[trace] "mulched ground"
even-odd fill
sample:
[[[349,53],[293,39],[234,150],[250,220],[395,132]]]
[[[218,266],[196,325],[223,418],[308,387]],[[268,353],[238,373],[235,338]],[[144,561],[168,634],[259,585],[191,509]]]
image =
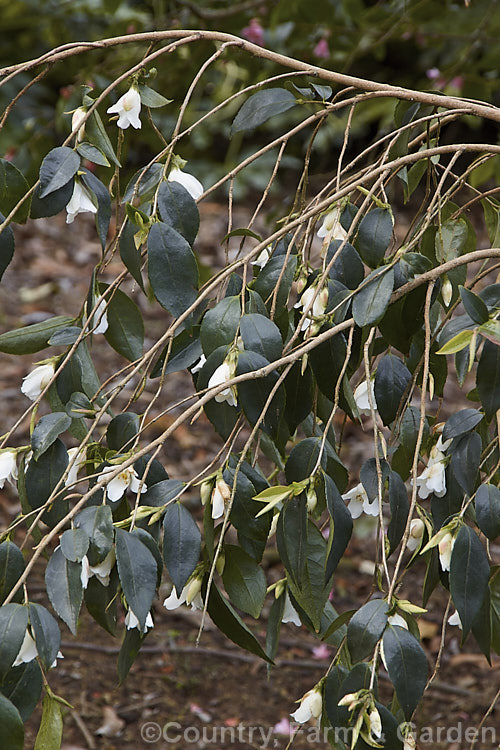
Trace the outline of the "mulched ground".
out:
[[[51,688],[75,707],[66,713],[63,750],[106,750],[151,747],[192,748],[286,748],[289,737],[270,731],[294,710],[294,702],[323,676],[328,665],[327,653],[312,651],[320,644],[303,628],[284,625],[277,666],[269,679],[264,665],[238,649],[208,623],[198,649],[195,645],[200,613],[168,612],[156,601],[154,626],[124,685],[118,687],[115,666],[119,642],[98,628],[84,612],[76,638],[62,624],[64,660],[50,674]],[[93,225],[82,217],[68,230],[62,217],[20,227],[16,233],[17,243],[16,259],[5,275],[0,300],[0,331],[39,321],[52,314],[78,314],[77,303],[85,296],[90,270],[100,256]],[[420,747],[454,750],[467,747],[465,730],[479,725],[499,685],[500,658],[493,659],[491,669],[471,638],[460,652],[458,629],[449,627],[440,671],[417,715],[418,726],[443,727],[441,740],[421,741]],[[370,595],[373,531],[365,521],[356,524],[356,534],[335,578],[334,603],[340,612],[359,605]],[[220,445],[203,416],[191,427],[182,427],[169,439],[160,458],[172,477],[185,478],[204,467]],[[28,405],[19,391],[20,382],[38,355],[21,358],[0,355],[2,387],[0,406],[0,432],[4,432]],[[218,238],[225,234],[223,212],[215,203],[203,207],[203,229],[198,246],[204,264],[223,262]],[[427,614],[421,619],[423,642],[432,666],[439,647],[442,615],[446,602],[443,591],[432,596]],[[150,341],[166,327],[166,314],[151,306],[142,294],[134,295],[143,312]],[[96,337],[93,354],[104,379],[124,362]],[[364,442],[354,431],[346,437],[351,462],[358,465],[370,454],[370,433]],[[6,526],[19,510],[16,496],[7,486],[0,493],[0,524]],[[418,603],[425,567],[418,563],[400,595]],[[500,739],[500,709],[496,708],[484,723],[496,730],[496,743],[485,740],[477,745],[481,750],[496,747]],[[294,741],[293,748],[328,747],[317,736],[304,730]],[[42,565],[28,586],[32,600],[44,602]],[[28,723],[26,747],[33,747],[40,716],[38,709]],[[171,394],[185,395],[189,386],[183,376],[172,379]],[[144,408],[156,385],[148,383],[136,409]],[[16,445],[27,441],[29,423],[25,421],[18,432]],[[155,740],[156,725],[163,727],[170,721],[165,740]],[[262,640],[265,635],[265,625],[248,623]],[[107,269],[110,280],[122,266],[114,260]],[[174,416],[162,417],[156,429],[163,430]],[[281,574],[271,566],[267,572],[270,581]],[[389,697],[387,684],[381,679],[381,696]],[[492,553],[499,560],[500,548],[492,546]],[[456,732],[445,737],[445,729],[454,727]]]

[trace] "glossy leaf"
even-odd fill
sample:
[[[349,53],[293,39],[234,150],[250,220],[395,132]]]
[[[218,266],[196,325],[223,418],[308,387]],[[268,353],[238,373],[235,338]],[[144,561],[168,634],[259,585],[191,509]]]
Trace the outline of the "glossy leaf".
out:
[[[443,441],[461,436],[474,429],[484,416],[481,412],[476,409],[462,409],[449,417],[443,429]]]
[[[488,420],[492,417],[500,407],[500,347],[494,344],[489,341],[485,341],[477,369],[476,380],[476,385],[479,396]]]
[[[44,606],[31,602],[29,603],[29,617],[39,657],[45,670],[50,669],[59,651],[61,639],[61,635],[59,627],[56,620]]]
[[[65,412],[55,412],[42,416],[36,425],[31,438],[31,444],[33,452],[33,457],[35,461],[51,446],[61,433],[65,432],[71,424],[71,420]]]
[[[281,356],[283,343],[280,332],[275,323],[264,316],[256,313],[244,315],[241,319],[240,326],[240,331],[243,341],[245,349],[253,351],[261,355],[270,362],[277,360]]]
[[[42,717],[35,743],[34,750],[59,750],[62,740],[63,724],[61,710],[61,703],[54,697],[47,692],[43,700],[43,704]]]
[[[469,495],[473,493],[476,483],[481,457],[482,444],[479,434],[475,432],[470,432],[459,438],[453,446],[453,450],[451,458],[451,469],[457,482],[464,491]]]
[[[15,660],[22,646],[28,622],[28,608],[20,604],[9,603],[0,607],[0,678],[3,679]]]
[[[476,493],[475,503],[477,522],[479,527],[488,539],[495,540],[500,534],[500,490],[494,484],[482,484],[478,489]]]
[[[144,340],[144,323],[138,307],[126,294],[119,289],[115,289],[107,305],[107,311],[108,327],[104,334],[107,341],[117,352],[130,361],[135,361],[142,356]],[[103,293],[108,285],[100,284],[100,289]]]
[[[80,166],[80,157],[74,150],[66,146],[62,146],[52,149],[45,157],[40,168],[40,198],[43,198],[66,185],[76,174]]]
[[[67,560],[70,560],[74,562],[81,562],[83,558],[86,554],[89,547],[89,538],[83,529],[78,527],[65,530],[60,538],[60,543],[62,551]]]
[[[88,142],[83,141],[77,145],[76,149],[81,157],[98,165],[108,167],[110,166],[110,162],[101,149]]]
[[[177,502],[167,507],[163,522],[163,556],[166,567],[179,596],[198,563],[201,545],[201,535],[198,527],[190,513],[181,502]]]
[[[460,297],[467,313],[473,321],[479,325],[483,324],[489,320],[489,312],[487,307],[483,300],[479,296],[462,286],[459,286]]]
[[[0,543],[0,605],[1,605],[24,571],[24,557],[19,547],[9,540]],[[22,587],[15,596],[14,602],[22,599]]]
[[[388,209],[377,207],[368,212],[362,219],[359,225],[356,241],[356,247],[364,262],[372,268],[376,268],[382,260],[389,247],[391,241],[393,228],[393,219],[391,213]]]
[[[28,191],[29,187],[27,180],[19,169],[11,162],[5,159],[0,159],[0,209],[4,215],[8,215]],[[25,222],[29,213],[30,199],[26,199],[22,205],[13,216],[12,220],[16,222]]]
[[[90,541],[88,556],[91,565],[96,565],[104,560],[111,548],[114,537],[114,532],[111,508],[107,505],[101,505],[97,506],[92,506],[82,509],[75,518],[74,522],[75,528],[81,528],[86,534]]]
[[[111,215],[111,198],[107,188],[93,173],[88,170],[83,170],[82,179],[87,188],[96,196],[98,208],[96,216],[96,221],[98,233],[102,249],[105,250]]]
[[[7,225],[0,233],[0,280],[1,280],[5,271],[13,258],[15,247],[15,243],[13,231],[10,225]],[[0,224],[4,222],[5,218],[0,212]]]
[[[129,606],[133,611],[139,622],[141,631],[144,630],[146,619],[150,611],[156,588],[157,572],[157,564],[151,552],[138,537],[122,529],[116,528],[115,534],[117,567],[123,592]]]
[[[23,722],[26,722],[32,714],[40,698],[42,687],[42,677],[41,670],[36,659],[18,666],[10,669],[2,684],[2,688],[1,693],[12,702],[17,709]]]
[[[198,269],[195,257],[187,241],[174,229],[163,222],[156,222],[150,230],[148,241],[148,269],[149,279],[155,296],[158,302],[174,316],[182,314],[195,300],[197,296],[198,278]]]
[[[32,195],[30,210],[30,217],[36,219],[54,216],[62,211],[67,205],[72,197],[74,186],[74,180],[72,179],[61,187],[40,199],[41,188],[39,184]]]
[[[390,680],[395,688],[397,697],[405,717],[409,721],[423,694],[427,679],[428,665],[425,653],[416,638],[407,630],[401,627],[389,625],[384,633],[383,642],[384,653]]]
[[[112,450],[120,452],[123,450],[130,450],[137,435],[139,430],[140,422],[138,415],[131,412],[123,412],[112,419],[107,427],[106,436],[108,447]]]
[[[211,309],[207,311],[202,320],[200,331],[200,339],[204,354],[208,357],[216,349],[221,346],[232,344],[235,340],[240,322],[241,312],[241,299],[237,296],[230,296],[224,298]]]
[[[224,550],[225,562],[222,577],[226,591],[233,605],[257,619],[262,610],[266,593],[266,579],[262,569],[251,556],[239,547],[234,545],[225,545]]]
[[[81,564],[70,561],[65,558],[59,546],[52,554],[45,571],[45,582],[48,596],[53,607],[59,616],[67,625],[73,634],[76,634],[78,618],[83,596],[81,577]]]
[[[276,537],[278,550],[281,560],[293,582],[300,588],[306,572],[307,546],[307,537],[308,533],[306,501],[304,493],[300,496],[291,498],[284,506],[280,513],[277,526]]]
[[[412,377],[410,372],[400,359],[389,353],[385,355],[380,359],[375,376],[374,389],[377,408],[384,424],[387,426],[394,420],[401,406],[401,402],[406,392]]]
[[[391,519],[387,531],[387,537],[389,541],[389,555],[393,553],[398,546],[403,536],[407,523],[410,504],[408,497],[408,493],[405,484],[399,474],[392,470],[389,475],[389,500],[391,512]]]
[[[393,289],[394,283],[394,272],[393,268],[387,267],[381,267],[370,274],[364,282],[366,285],[354,296],[353,303],[353,316],[356,323],[361,327],[375,324],[382,318],[388,306]]]
[[[372,599],[360,608],[351,619],[347,629],[347,643],[353,662],[360,661],[371,654],[377,642],[381,637],[388,620],[387,611],[387,602],[382,599]]]
[[[158,208],[163,222],[169,225],[187,240],[190,246],[192,246],[198,233],[200,221],[199,212],[195,201],[191,195],[180,183],[174,181],[164,180],[160,185],[158,192]]]
[[[486,553],[478,537],[472,528],[464,524],[457,535],[452,552],[450,570],[450,589],[453,602],[459,614],[463,630],[463,637],[466,637],[481,606],[487,590],[490,568]]]
[[[73,323],[73,319],[67,316],[57,316],[35,324],[21,328],[6,332],[0,335],[0,351],[10,354],[29,354],[37,352],[46,347],[50,338],[58,331]]]
[[[241,107],[233,121],[231,130],[232,134],[240,132],[252,130],[261,125],[274,116],[282,113],[293,107],[297,104],[295,96],[291,92],[286,89],[280,88],[270,88],[259,91],[248,98]]]
[[[330,535],[332,539],[329,549],[326,566],[325,577],[325,581],[328,581],[336,569],[346,549],[352,535],[353,523],[352,517],[338,489],[332,479],[328,476],[324,474],[324,483],[326,502],[327,507],[332,523],[330,529]]]
[[[0,692],[0,746],[9,750],[23,750],[24,744],[24,726],[19,712],[13,703]]]

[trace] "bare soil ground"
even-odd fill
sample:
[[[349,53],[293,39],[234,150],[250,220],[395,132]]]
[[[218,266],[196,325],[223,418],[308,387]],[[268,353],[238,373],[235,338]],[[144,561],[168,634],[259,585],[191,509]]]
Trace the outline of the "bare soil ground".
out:
[[[200,613],[164,610],[161,597],[155,604],[155,624],[124,685],[118,687],[115,667],[119,642],[98,627],[84,612],[76,638],[62,624],[64,660],[49,675],[52,689],[74,705],[65,715],[63,750],[109,750],[154,747],[252,750],[259,747],[286,748],[290,737],[271,730],[294,710],[294,702],[323,676],[329,664],[328,653],[313,651],[319,644],[305,629],[284,624],[277,665],[269,679],[264,665],[238,649],[208,623],[198,649],[195,645]],[[93,225],[80,216],[71,229],[66,229],[63,217],[18,228],[16,258],[4,278],[0,300],[0,331],[32,323],[54,314],[77,314],[79,302],[85,295],[91,269],[100,255]],[[458,628],[448,627],[440,671],[415,719],[419,727],[433,727],[434,733],[428,742],[423,734],[419,747],[454,750],[469,747],[465,729],[478,727],[499,686],[500,659],[495,657],[490,667],[471,638],[460,652]],[[359,521],[348,554],[336,574],[333,598],[339,612],[357,606],[369,596],[372,587],[373,531],[367,524]],[[173,478],[186,478],[201,469],[216,452],[219,444],[203,416],[191,428],[181,427],[166,445],[160,458]],[[20,359],[1,354],[0,433],[4,432],[28,405],[19,391],[20,381],[40,354]],[[226,232],[218,206],[209,203],[202,218],[208,226],[200,236],[198,247],[204,263],[221,263],[219,240]],[[442,617],[446,602],[444,592],[437,592],[430,600],[428,613],[421,618],[423,642],[432,668],[439,649]],[[141,294],[134,295],[143,313],[150,342],[166,326],[166,317]],[[124,363],[103,341],[96,341],[94,353],[103,379]],[[364,442],[354,430],[345,443],[352,464],[358,465],[370,452],[369,434]],[[0,526],[6,526],[19,510],[17,497],[7,486],[0,493]],[[405,584],[404,596],[418,603],[425,567],[419,562]],[[497,732],[495,743],[489,735],[475,747],[488,750],[500,743],[500,708],[495,709],[484,721]],[[329,746],[305,728],[292,743],[296,750]],[[44,602],[42,564],[28,586],[31,599]],[[38,708],[28,723],[26,747],[33,747],[40,716]],[[170,386],[178,397],[188,392],[187,379],[179,375]],[[17,445],[27,442],[29,422],[25,419],[17,434]],[[156,388],[148,383],[136,407],[139,412]],[[265,635],[265,624],[248,623],[262,640]],[[110,278],[122,267],[118,260],[107,268]],[[380,684],[382,698],[389,699],[388,687],[382,678]],[[175,415],[162,417],[156,429],[163,429]],[[164,739],[158,738],[156,728],[169,724]],[[271,581],[281,574],[270,565],[268,576]],[[440,739],[436,733],[438,725],[443,728]]]

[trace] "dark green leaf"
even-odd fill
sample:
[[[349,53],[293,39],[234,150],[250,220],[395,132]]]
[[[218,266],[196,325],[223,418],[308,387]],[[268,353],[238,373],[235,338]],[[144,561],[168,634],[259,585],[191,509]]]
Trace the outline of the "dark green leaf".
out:
[[[452,448],[451,465],[451,469],[457,482],[464,491],[470,496],[473,492],[476,484],[481,458],[481,438],[477,432],[470,432],[457,439]]]
[[[483,419],[484,415],[476,409],[463,409],[449,416],[443,430],[443,440],[445,441],[449,439],[458,437],[472,430]]]
[[[24,176],[14,164],[4,159],[0,159],[0,209],[4,215],[8,215],[28,191],[29,187],[28,183]],[[25,222],[29,214],[30,200],[26,199],[22,205],[15,214],[12,220],[21,223]]]
[[[151,486],[142,498],[142,505],[160,507],[166,504],[175,497],[179,495],[185,483],[179,480],[167,479],[156,483]]]
[[[500,347],[494,344],[489,341],[485,341],[477,369],[476,380],[476,385],[479,396],[488,420],[492,417],[500,407]]]
[[[46,670],[50,669],[55,660],[60,648],[61,636],[57,622],[47,609],[41,605],[30,602],[29,607],[29,617],[39,657],[43,665]]]
[[[0,746],[9,750],[23,750],[24,744],[24,726],[19,711],[10,700],[0,693]]]
[[[307,521],[307,511],[305,494],[303,492],[300,496],[291,498],[284,506],[280,513],[277,526],[276,537],[278,550],[281,560],[292,580],[300,590],[306,571],[308,525]]]
[[[95,109],[85,123],[85,132],[86,136],[93,145],[100,149],[112,163],[119,167],[122,167],[116,156],[112,145],[107,134],[98,111]]]
[[[232,508],[229,519],[232,525],[237,529],[239,542],[242,548],[257,561],[261,560],[266,546],[271,520],[269,512],[257,518],[258,513],[262,508],[262,504],[253,499],[256,494],[267,487],[267,482],[264,486],[257,473],[243,463],[238,473]],[[236,464],[231,461],[232,467],[224,472],[223,476],[228,485],[232,488],[234,484],[234,468]]]
[[[148,272],[151,285],[155,296],[159,303],[174,316],[180,315],[196,300],[198,283],[198,269],[195,257],[187,241],[173,228],[162,222],[156,222],[150,230],[148,241]]]
[[[329,581],[343,555],[352,535],[353,523],[352,517],[342,498],[340,493],[332,479],[328,475],[324,475],[324,483],[326,503],[333,525],[330,523],[330,531],[331,543],[329,549],[326,566],[325,581]]]
[[[64,556],[60,547],[54,551],[45,571],[45,581],[48,595],[54,609],[62,620],[67,624],[72,633],[76,635],[78,617],[83,597],[83,592],[81,578],[81,564],[69,561]]]
[[[377,407],[384,425],[388,426],[396,417],[401,404],[401,401],[406,392],[412,377],[410,372],[400,359],[391,354],[386,354],[380,359],[375,376],[374,389]]]
[[[231,344],[235,339],[240,322],[241,312],[241,297],[231,296],[223,299],[214,307],[206,312],[201,323],[200,335],[200,339],[204,354],[208,357],[214,350],[221,346]]]
[[[73,319],[67,316],[56,316],[35,324],[7,332],[0,335],[0,351],[10,354],[31,354],[39,351],[47,346],[50,338],[59,330],[64,328],[73,322]]]
[[[408,495],[405,484],[399,474],[392,470],[389,475],[389,500],[391,512],[391,519],[387,531],[387,537],[389,541],[389,555],[393,553],[398,546],[403,536],[407,523],[410,504],[409,505]]]
[[[111,199],[108,190],[102,182],[90,171],[84,169],[82,179],[86,186],[97,198],[98,209],[96,219],[98,233],[102,248],[105,249],[107,236],[111,217]]]
[[[481,606],[488,586],[490,567],[486,553],[476,533],[468,525],[463,525],[460,529],[454,543],[451,559],[450,572],[450,586],[451,596],[459,615],[463,630],[463,637],[466,637]]]
[[[371,654],[377,642],[381,637],[388,620],[387,611],[387,602],[382,599],[373,599],[362,606],[350,620],[347,630],[347,643],[353,662],[360,661]]]
[[[155,363],[151,372],[150,377],[155,378],[174,372],[189,368],[197,363],[201,357],[202,353],[201,343],[199,337],[199,330],[197,326],[195,330],[184,330],[174,338],[171,347],[167,345]],[[169,354],[167,363],[164,367],[165,357]]]
[[[276,294],[276,310],[279,310],[286,306],[294,277],[297,261],[296,256],[292,255],[286,260],[286,256],[282,255],[273,255],[262,269],[253,283],[253,287],[270,309],[274,297]],[[282,268],[286,262],[286,268],[284,272]]]
[[[374,501],[378,496],[379,493],[378,482],[377,463],[375,458],[370,458],[365,461],[360,470],[360,479],[367,494],[370,502]],[[388,463],[384,459],[380,459],[380,466],[382,477],[382,488],[390,475],[390,469]]]
[[[98,165],[108,167],[110,166],[110,162],[101,150],[97,147],[87,142],[83,141],[77,145],[76,149],[81,157]]]
[[[87,587],[84,592],[84,599],[87,610],[97,623],[113,636],[116,636],[117,608],[117,599],[116,594],[118,586],[118,574],[115,566],[111,572],[109,585],[105,586],[94,575],[89,579]]]
[[[15,247],[15,243],[13,231],[10,225],[7,225],[0,233],[0,281],[4,273],[13,258]],[[4,222],[5,218],[0,212],[0,224]]]
[[[317,462],[321,444],[321,438],[315,437],[310,437],[297,443],[291,451],[287,461],[285,470],[287,483],[299,482],[311,476],[313,470]],[[320,464],[324,470],[326,467],[326,456],[323,452]]]
[[[376,268],[383,258],[389,247],[391,241],[393,228],[393,219],[390,210],[377,207],[366,214],[362,219],[359,225],[356,242],[357,249],[363,260],[366,264],[372,268]]]
[[[366,286],[356,293],[353,300],[353,316],[356,323],[361,327],[375,324],[382,318],[388,306],[393,289],[394,283],[394,268],[386,266],[373,271],[365,281]]]
[[[24,571],[24,558],[22,552],[12,541],[8,540],[0,544],[0,605],[1,605]],[[22,599],[22,590],[19,590],[15,596],[15,601]]]
[[[58,437],[49,448],[41,455],[39,459],[30,461],[26,474],[26,491],[29,504],[32,510],[39,508],[45,503],[60,480],[68,464],[68,455],[64,445]],[[67,511],[67,502],[64,498],[64,491],[57,498],[49,509],[45,511],[44,518],[49,523],[61,519]]]
[[[163,222],[170,226],[186,239],[191,247],[196,239],[200,222],[199,213],[196,202],[188,191],[178,182],[166,180],[161,183],[158,192],[158,208]]]
[[[384,633],[383,642],[384,654],[390,679],[395,688],[398,700],[407,721],[409,721],[422,696],[427,680],[428,665],[426,656],[420,644],[412,634],[402,627],[389,625]]]
[[[68,529],[60,536],[60,543],[62,551],[67,560],[70,560],[74,562],[81,562],[83,557],[86,555],[89,547],[89,538],[83,528],[74,528]]]
[[[480,529],[491,541],[495,540],[500,534],[500,491],[495,485],[489,484],[483,484],[477,489],[475,502],[477,522]]]
[[[96,565],[104,560],[111,549],[114,533],[111,508],[107,505],[100,505],[85,508],[79,512],[74,521],[75,528],[81,528],[86,534],[90,541],[90,546],[88,554],[90,565]]]
[[[134,440],[138,432],[140,424],[140,420],[138,416],[131,412],[123,412],[113,418],[109,424],[106,433],[107,444],[110,449],[120,453],[123,449],[130,450]]]
[[[66,146],[61,146],[51,150],[44,159],[40,168],[40,198],[43,198],[66,185],[76,174],[80,166],[80,157],[74,150]]]
[[[3,679],[15,660],[22,646],[28,623],[28,609],[24,606],[20,604],[9,603],[0,607],[0,679]]]
[[[274,660],[277,652],[285,603],[286,597],[284,593],[277,599],[274,599],[269,612],[266,634],[266,653],[271,660]]]
[[[259,242],[263,241],[262,240],[262,236],[257,233],[247,228],[238,228],[228,233],[223,237],[221,241],[221,245],[225,243],[229,239],[233,237],[249,236],[255,239]]]
[[[248,380],[238,385],[238,400],[250,424],[256,424],[259,419],[278,377],[275,371],[266,376]],[[285,394],[284,389],[281,384],[273,396],[262,419],[263,428],[273,439],[277,440],[285,403]],[[259,370],[269,364],[268,360],[256,352],[250,351],[244,351],[239,355],[236,373],[238,375]]]
[[[108,327],[104,334],[107,341],[117,352],[130,361],[134,361],[142,357],[144,338],[144,323],[138,307],[128,296],[119,289],[115,289],[107,307]],[[100,291],[104,292],[108,285],[100,284]]]
[[[250,350],[256,352],[271,362],[281,357],[283,344],[280,332],[275,323],[264,316],[256,313],[254,314],[247,314],[242,317],[240,323],[240,331],[244,344],[245,350]]]
[[[117,668],[120,686],[128,675],[130,669],[138,654],[145,637],[136,627],[125,631],[124,637],[118,657]]]
[[[474,322],[480,325],[488,321],[489,319],[489,312],[487,307],[483,300],[479,296],[462,286],[459,286],[460,297],[467,313]]]
[[[222,577],[226,591],[233,605],[257,619],[261,612],[266,594],[266,579],[262,569],[251,556],[238,546],[230,545],[225,545],[224,549],[225,555],[224,571]]]
[[[144,284],[141,271],[142,261],[140,248],[136,247],[134,236],[136,232],[134,225],[128,220],[120,236],[119,243],[119,248],[120,256],[125,266],[131,275],[144,292]]]
[[[199,559],[201,544],[201,535],[198,527],[188,510],[179,501],[167,507],[163,522],[164,533],[163,538],[163,556],[165,565],[177,591],[179,597],[183,588],[196,567]]]
[[[60,434],[66,431],[72,422],[65,412],[54,412],[49,414],[42,416],[36,425],[31,438],[31,444],[33,452],[33,458],[37,461],[44,452],[53,444]]]
[[[337,254],[340,247],[343,243],[343,248],[337,256],[329,272],[330,278],[339,281],[349,289],[356,289],[362,282],[364,278],[364,268],[360,256],[353,246],[347,242],[339,240],[333,240],[329,245],[327,253],[327,264],[329,264],[332,258]]]
[[[238,410],[224,401],[219,403],[212,399],[203,406],[206,415],[222,438],[226,440],[231,433],[235,425],[238,418]],[[196,384],[198,391],[208,387],[208,382],[218,366],[221,365],[227,353],[227,346],[219,347],[208,356],[206,362],[199,373]]]
[[[207,605],[208,613],[218,628],[222,632],[231,640],[242,648],[258,656],[267,662],[272,664],[272,661],[264,651],[254,635],[241,619],[228,601],[221,594],[215,585],[216,584],[212,584]]]
[[[241,107],[233,121],[231,130],[232,134],[239,132],[251,130],[261,125],[274,116],[284,112],[293,107],[297,104],[295,96],[288,90],[281,88],[270,88],[259,91],[248,98]]]
[[[164,106],[172,102],[174,100],[169,100],[159,93],[144,84],[139,84],[138,88],[142,104],[147,107],[152,108],[156,108]]]
[[[49,346],[70,346],[74,344],[80,336],[83,330],[78,326],[66,326],[52,334],[48,342]]]
[[[461,254],[467,241],[468,229],[466,221],[462,218],[454,220],[447,220],[439,227],[435,237],[435,250],[438,261],[445,262],[453,259]]]
[[[36,219],[54,216],[63,210],[67,205],[71,199],[74,188],[74,180],[72,179],[60,188],[49,194],[44,198],[40,198],[41,185],[38,185],[33,194],[31,202],[30,213],[31,218]]]
[[[42,677],[41,670],[36,660],[33,660],[11,669],[1,685],[1,691],[5,697],[9,699],[18,710],[23,722],[26,722],[30,717],[39,701],[42,689]]]
[[[145,170],[142,168],[135,173],[129,182],[126,188],[122,203],[133,203],[134,206],[144,203],[153,198],[160,182],[163,178],[164,170],[164,165],[158,163],[154,163]]]
[[[117,567],[124,595],[130,608],[138,619],[141,631],[145,628],[146,618],[150,611],[155,592],[157,576],[157,564],[151,552],[139,538],[120,528],[116,528],[115,532]]]
[[[302,375],[301,370],[301,362],[296,362],[288,373],[284,381],[284,386],[286,395],[285,410],[284,416],[288,426],[289,431],[293,435],[297,428],[308,415],[312,408],[313,390],[312,373],[309,366]]]

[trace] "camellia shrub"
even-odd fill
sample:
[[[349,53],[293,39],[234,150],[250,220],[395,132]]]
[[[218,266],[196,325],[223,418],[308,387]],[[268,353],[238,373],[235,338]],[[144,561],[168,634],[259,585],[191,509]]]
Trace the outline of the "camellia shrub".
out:
[[[60,747],[64,698],[49,687],[60,650],[61,626],[76,634],[82,606],[100,627],[122,639],[117,675],[123,681],[154,623],[152,608],[161,581],[171,582],[171,592],[161,603],[168,611],[189,604],[206,614],[232,642],[273,665],[283,622],[293,622],[335,648],[326,675],[298,700],[295,722],[319,721],[334,747],[415,748],[410,722],[440,663],[430,664],[420,642],[418,619],[437,586],[449,593],[442,629],[455,626],[485,654],[500,653],[500,576],[488,545],[499,536],[500,284],[495,282],[500,254],[500,208],[493,185],[481,192],[470,182],[500,151],[499,145],[449,139],[460,119],[499,122],[500,112],[490,104],[404,89],[342,75],[288,58],[228,34],[174,30],[68,45],[29,62],[0,70],[0,86],[20,80],[18,93],[0,124],[43,70],[96,47],[141,44],[145,53],[101,93],[84,86],[80,106],[69,115],[67,139],[45,156],[32,186],[11,160],[0,160],[0,274],[7,269],[15,251],[16,224],[66,213],[67,232],[76,232],[83,213],[94,215],[102,254],[73,317],[59,315],[0,335],[0,351],[10,356],[33,354],[33,366],[20,385],[28,409],[1,437],[0,482],[16,485],[22,511],[0,535],[0,739],[11,750],[24,747],[24,725],[43,694],[43,714],[36,747]],[[181,148],[193,131],[237,101],[231,132],[245,136],[275,117],[283,132],[211,186],[200,184],[194,160],[186,167]],[[233,95],[182,129],[193,93],[214,61],[238,54],[259,57],[275,65],[276,75]],[[340,613],[329,598],[358,517],[369,515],[377,527],[372,595],[356,609]],[[204,411],[220,447],[197,476],[169,476],[161,462],[164,446],[180,425],[188,425]],[[228,231],[218,239],[228,248],[224,267],[201,274],[196,252],[200,225],[198,204],[227,190]],[[154,89],[154,69],[195,43],[216,45],[178,103]],[[269,178],[245,227],[235,226],[233,190],[239,174],[263,154],[274,156]],[[394,102],[394,124],[354,157],[349,150],[350,128],[366,101],[379,98]],[[323,125],[347,113],[344,142],[334,174],[309,174],[311,153]],[[125,145],[139,143],[145,128],[154,130],[160,146],[126,185],[120,178]],[[288,143],[307,134],[308,143],[295,186],[279,180]],[[370,456],[359,468],[352,463],[343,433],[346,423],[369,434]],[[103,381],[91,345],[100,336],[123,360],[119,370]],[[164,321],[164,333],[145,347],[144,323],[136,300],[143,295]],[[30,575],[45,556],[45,586],[52,610],[30,600]],[[168,106],[178,114],[173,132],[163,133],[155,124],[154,109]],[[271,546],[282,564],[282,578],[267,580],[261,560]],[[419,560],[426,564],[425,584],[418,597],[405,593]],[[258,619],[268,603],[266,642],[257,639],[244,614]],[[386,672],[394,693],[389,706],[378,695],[378,671]],[[465,392],[459,408],[447,401],[448,383]],[[134,408],[147,382],[155,394],[140,412]],[[30,417],[30,443],[18,444],[25,417]],[[167,427],[150,434],[160,415],[172,413]],[[199,492],[198,512],[183,500]],[[182,377],[187,387],[180,395],[170,386]]]

